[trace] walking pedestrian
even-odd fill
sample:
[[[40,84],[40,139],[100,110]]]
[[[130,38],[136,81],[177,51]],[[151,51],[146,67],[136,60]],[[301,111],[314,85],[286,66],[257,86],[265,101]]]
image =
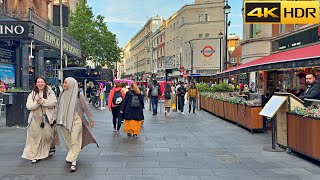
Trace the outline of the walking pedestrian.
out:
[[[54,129],[55,122],[52,118],[54,112],[54,108],[57,102],[55,94],[51,88],[47,84],[45,79],[41,77],[36,79],[36,84],[32,91],[28,96],[26,106],[29,111],[30,111],[28,120],[27,135],[25,147],[23,152],[22,157],[26,159],[31,160],[31,163],[36,163],[42,159],[46,158],[51,155],[55,154],[55,145],[59,144],[58,135]]]
[[[79,92],[77,82],[73,77],[69,77],[64,80],[63,89],[64,89],[59,100],[58,106],[56,109],[56,113],[57,124],[61,126],[61,129],[65,144],[66,144],[67,150],[66,162],[71,164],[70,168],[70,172],[74,172],[77,170],[76,165],[78,157],[82,148],[89,144],[94,143],[99,147],[91,131],[94,126],[94,122],[92,112],[91,112],[83,94]],[[90,121],[88,123],[87,117]]]
[[[160,87],[159,83],[155,80],[153,80],[153,83],[150,88],[149,92],[149,96],[152,104],[153,114],[153,115],[157,115],[157,111],[158,107],[159,98],[161,95]]]
[[[173,91],[170,85],[168,83],[166,84],[165,85],[164,94],[165,104],[164,102],[165,110],[165,116],[170,115],[170,110],[172,106],[172,103]]]
[[[177,91],[178,103],[179,112],[181,112],[181,114],[184,114],[183,110],[184,111],[185,98],[185,95],[187,91],[185,87],[184,88],[184,84],[182,81],[181,84]]]
[[[124,122],[124,132],[130,137],[133,133],[133,137],[137,137],[140,133],[141,125],[142,127],[142,122],[144,119],[143,108],[144,110],[144,104],[143,97],[138,87],[135,83],[131,83],[131,89],[127,92],[123,103],[121,106],[121,111],[120,111],[124,116],[125,121]]]
[[[118,82],[114,82],[115,86],[110,92],[109,98],[108,101],[108,107],[109,111],[111,111],[113,116],[113,120],[114,132],[117,132],[117,134],[120,134],[120,130],[122,121],[122,116],[120,113],[120,111],[121,105],[125,97],[125,93],[121,87],[121,84]]]
[[[110,80],[108,80],[105,85],[105,95],[106,105],[108,105],[108,101],[110,93],[110,92],[112,88]]]
[[[189,113],[191,113],[191,105],[193,108],[193,113],[195,114],[197,100],[198,98],[198,91],[194,83],[191,83],[191,84],[188,90],[187,97],[187,98],[189,102]]]

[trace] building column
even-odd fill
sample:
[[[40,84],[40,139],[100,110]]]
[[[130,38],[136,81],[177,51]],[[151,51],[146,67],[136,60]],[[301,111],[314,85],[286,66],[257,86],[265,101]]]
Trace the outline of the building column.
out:
[[[35,59],[35,77],[38,78],[40,76],[44,76],[44,51],[42,50],[40,50],[36,52]]]
[[[20,77],[17,78],[21,78],[21,84],[20,84],[22,89],[25,90],[30,90],[29,79],[29,48],[25,45],[23,45],[21,49],[21,56],[18,60],[20,65],[22,66],[20,67],[21,75]]]

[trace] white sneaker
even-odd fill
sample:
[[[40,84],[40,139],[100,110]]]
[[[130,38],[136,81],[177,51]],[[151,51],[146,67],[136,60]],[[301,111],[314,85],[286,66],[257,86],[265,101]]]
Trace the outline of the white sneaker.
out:
[[[186,113],[182,112],[181,114],[184,115]]]

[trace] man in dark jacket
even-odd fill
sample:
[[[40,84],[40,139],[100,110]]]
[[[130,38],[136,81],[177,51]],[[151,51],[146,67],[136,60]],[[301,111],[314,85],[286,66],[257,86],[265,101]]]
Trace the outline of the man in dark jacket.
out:
[[[312,74],[308,74],[306,77],[307,88],[306,89],[299,97],[300,99],[304,100],[304,104],[306,107],[311,105],[313,103],[304,99],[315,99],[320,100],[320,85],[316,80],[315,76]]]
[[[181,86],[177,89],[178,105],[178,110],[180,111],[177,111],[182,113],[180,114],[184,114],[183,110],[184,111],[185,96],[187,92],[187,89],[185,87],[183,82],[181,82]]]
[[[159,99],[161,95],[160,87],[159,83],[155,80],[153,80],[153,84],[150,86],[149,95],[152,105],[153,113],[153,115],[157,115],[157,111]]]

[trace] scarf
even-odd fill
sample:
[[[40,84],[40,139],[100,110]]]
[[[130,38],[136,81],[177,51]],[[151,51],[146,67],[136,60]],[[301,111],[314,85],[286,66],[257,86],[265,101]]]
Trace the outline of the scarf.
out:
[[[78,92],[78,85],[77,81],[73,78],[71,77],[69,77],[64,80],[66,81],[68,85],[68,89],[63,91],[59,102],[57,120],[57,124],[63,125],[65,127],[69,130],[73,129],[72,128],[74,117],[74,116],[76,109],[76,103]]]

